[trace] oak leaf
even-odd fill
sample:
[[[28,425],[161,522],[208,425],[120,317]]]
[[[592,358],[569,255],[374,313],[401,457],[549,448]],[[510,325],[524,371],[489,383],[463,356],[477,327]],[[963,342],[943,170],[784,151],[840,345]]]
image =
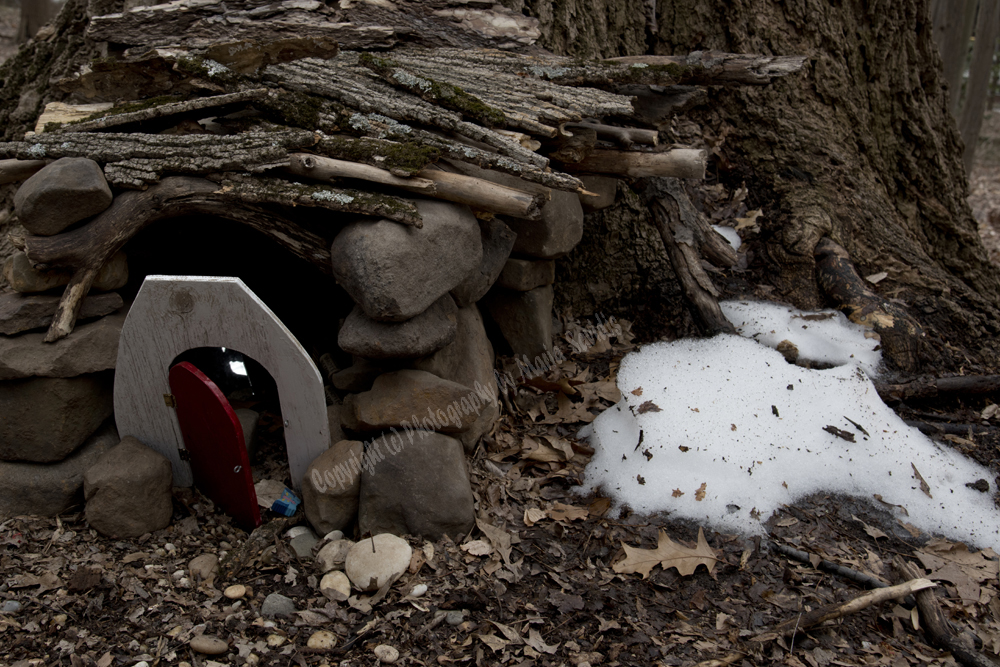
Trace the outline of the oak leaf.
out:
[[[711,573],[717,561],[716,554],[706,541],[703,530],[699,528],[697,547],[693,549],[672,541],[664,531],[659,532],[657,549],[644,549],[631,547],[623,543],[622,546],[626,555],[625,559],[614,564],[612,568],[616,573],[640,573],[644,579],[648,577],[651,570],[658,564],[665,568],[675,567],[681,576],[688,576],[694,573],[699,565],[705,565]]]

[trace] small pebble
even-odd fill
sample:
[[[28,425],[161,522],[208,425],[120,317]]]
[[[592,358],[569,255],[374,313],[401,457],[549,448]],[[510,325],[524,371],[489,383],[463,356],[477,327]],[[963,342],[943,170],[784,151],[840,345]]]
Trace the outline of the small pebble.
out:
[[[272,634],[267,636],[267,642],[268,646],[274,648],[279,647],[287,640],[283,636],[276,634]]]
[[[227,541],[224,541],[220,542],[219,547],[222,550],[227,550],[227,551],[232,549],[232,545],[228,542]]]
[[[52,619],[51,624],[57,626],[64,626],[68,618],[66,614],[57,614]]]
[[[267,618],[273,618],[279,616],[290,616],[297,611],[294,601],[287,597],[277,593],[271,593],[265,599],[261,607],[261,614]]]
[[[455,626],[459,625],[463,622],[464,618],[464,611],[458,610],[448,611],[445,620],[449,625]]]
[[[228,643],[212,635],[198,635],[191,639],[189,644],[192,649],[198,652],[209,655],[218,655],[224,653],[228,650]]]
[[[299,558],[304,559],[308,559],[312,558],[312,550],[318,543],[318,539],[308,528],[306,533],[302,533],[291,539],[290,546]]]
[[[164,544],[164,549],[168,552],[172,552],[176,550],[175,544],[167,542],[169,543]]]
[[[213,580],[217,574],[219,569],[218,562],[218,557],[213,554],[203,554],[196,557],[190,561],[189,566],[190,577],[196,580],[202,580],[209,581]]]
[[[18,601],[14,600],[6,600],[0,608],[0,612],[9,613],[16,613],[21,610],[22,606]]]
[[[345,573],[341,571],[333,571],[325,575],[322,579],[319,585],[320,592],[329,599],[336,601],[346,600],[350,597],[351,589],[351,584],[349,579]]]
[[[388,645],[382,644],[375,647],[374,652],[379,661],[385,664],[393,664],[399,657],[399,653],[397,649]]]
[[[246,587],[241,584],[234,584],[227,587],[224,591],[224,595],[229,599],[236,600],[243,597],[246,593]]]
[[[141,661],[136,663],[133,667],[149,667],[148,662],[144,661]]]
[[[306,526],[295,526],[291,528],[286,532],[287,539],[291,540],[300,535],[304,534],[311,533],[311,530]]]
[[[409,593],[409,596],[415,598],[423,596],[427,591],[429,587],[425,584],[418,584],[413,587]]]
[[[344,535],[343,531],[339,530],[335,530],[328,533],[324,536],[324,541],[334,541],[344,539]]]
[[[337,642],[337,638],[335,634],[329,631],[322,630],[324,631],[318,631],[309,637],[307,644],[308,648],[315,649],[329,649],[334,647]]]

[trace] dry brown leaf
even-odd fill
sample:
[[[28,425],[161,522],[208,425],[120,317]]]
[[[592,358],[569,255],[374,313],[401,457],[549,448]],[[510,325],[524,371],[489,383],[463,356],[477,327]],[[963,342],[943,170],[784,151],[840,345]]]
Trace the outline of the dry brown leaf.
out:
[[[934,498],[933,497],[930,492],[930,487],[926,482],[913,463],[911,461],[911,466],[913,470],[915,478],[919,481],[920,489],[922,492],[930,498]]]
[[[674,489],[672,493],[672,497],[676,497],[675,498],[683,496],[685,494],[679,489]]]
[[[970,552],[964,544],[951,542],[943,539],[935,539],[914,554],[931,573],[928,578],[947,581],[954,584],[965,604],[970,604],[979,600],[981,594],[979,583],[996,581],[1000,570],[1000,562],[991,559],[996,557],[991,548],[978,552]]]
[[[547,515],[545,511],[537,508],[528,508],[524,511],[523,520],[525,525],[531,527],[536,523],[546,518]]]
[[[494,653],[498,653],[504,650],[505,647],[511,643],[507,640],[502,639],[493,634],[489,634],[485,635],[478,635],[478,638],[491,649]]]
[[[488,555],[493,551],[491,546],[488,542],[481,540],[473,540],[461,545],[460,548],[467,553],[474,556],[483,556]]]
[[[696,501],[702,501],[705,497],[706,493],[707,483],[703,482],[700,486],[695,493],[695,497]]]
[[[716,554],[707,543],[703,531],[700,527],[697,547],[693,549],[672,541],[664,531],[659,532],[657,549],[643,549],[631,547],[622,543],[627,558],[614,564],[612,569],[617,573],[640,573],[644,579],[648,577],[651,570],[658,564],[665,569],[675,567],[681,576],[688,576],[693,574],[699,565],[705,565],[711,573],[717,561]]]
[[[596,517],[600,517],[604,516],[611,506],[611,499],[607,498],[597,498],[587,507],[591,515]]]
[[[564,521],[584,520],[588,518],[589,514],[587,509],[572,506],[556,502],[551,509],[548,510],[548,516],[553,519],[559,521],[566,520]]]
[[[776,522],[776,527],[789,527],[797,524],[800,521],[794,517],[786,517]]]
[[[643,391],[642,387],[638,387],[630,392],[632,394],[636,396],[642,396]]]
[[[529,637],[525,641],[525,643],[541,653],[551,654],[555,654],[561,644],[560,642],[553,645],[548,645],[544,643],[538,630],[531,628],[529,631]]]
[[[738,231],[755,226],[757,224],[757,220],[762,214],[761,208],[746,212],[746,217],[740,218],[736,218],[737,224],[735,228]]]
[[[654,403],[650,400],[646,400],[648,401],[643,402],[636,411],[638,415],[644,414],[648,412],[661,412],[662,410]]]
[[[885,538],[889,536],[879,529],[871,526],[866,523],[857,517],[852,514],[852,518],[856,521],[862,523],[866,533],[874,539]]]

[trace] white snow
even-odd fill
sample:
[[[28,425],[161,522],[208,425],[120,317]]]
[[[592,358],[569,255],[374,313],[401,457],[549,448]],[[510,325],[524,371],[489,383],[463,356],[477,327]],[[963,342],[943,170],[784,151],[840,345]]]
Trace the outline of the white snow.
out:
[[[838,331],[824,333],[840,341],[825,351],[821,344],[827,321],[802,320],[803,313],[787,311],[787,331],[774,323],[744,330],[760,339],[790,340],[802,350],[816,345],[815,358],[850,362],[827,370],[811,370],[787,363],[781,354],[751,339],[725,335],[706,340],[685,340],[650,345],[624,358],[617,380],[624,399],[594,420],[590,439],[596,451],[586,470],[585,492],[598,489],[637,512],[668,511],[674,516],[708,524],[718,530],[760,534],[764,522],[782,505],[818,491],[830,492],[870,499],[877,493],[885,503],[903,507],[893,511],[902,522],[980,547],[1000,548],[1000,515],[992,503],[993,477],[988,470],[909,427],[883,403],[862,368],[875,368],[879,361],[865,356],[876,342],[856,335],[854,351]],[[822,429],[828,425],[855,435],[853,444]],[[767,308],[752,309],[746,321],[767,322]],[[729,302],[723,309],[732,321],[747,307]],[[990,492],[982,493],[965,486],[982,478],[990,483]],[[921,489],[914,467],[929,487],[930,498]],[[840,331],[849,329],[844,319]]]
[[[733,248],[733,249],[738,251],[742,244],[742,241],[737,231],[732,227],[720,225],[713,225],[711,228],[721,235]]]

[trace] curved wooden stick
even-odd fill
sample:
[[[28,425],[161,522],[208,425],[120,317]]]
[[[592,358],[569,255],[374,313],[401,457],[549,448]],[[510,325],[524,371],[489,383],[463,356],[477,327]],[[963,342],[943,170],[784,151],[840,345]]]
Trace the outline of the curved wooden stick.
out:
[[[25,252],[34,263],[75,269],[74,277],[64,291],[52,323],[44,340],[51,343],[70,334],[74,327],[81,302],[88,292],[99,269],[120,249],[141,230],[158,221],[189,214],[211,215],[244,224],[268,236],[291,253],[315,266],[327,274],[331,274],[329,246],[323,238],[280,216],[252,205],[237,201],[222,188],[208,180],[191,177],[169,177],[145,191],[129,191],[118,196],[109,208],[85,226],[66,233],[48,237],[28,236],[25,240]]]

